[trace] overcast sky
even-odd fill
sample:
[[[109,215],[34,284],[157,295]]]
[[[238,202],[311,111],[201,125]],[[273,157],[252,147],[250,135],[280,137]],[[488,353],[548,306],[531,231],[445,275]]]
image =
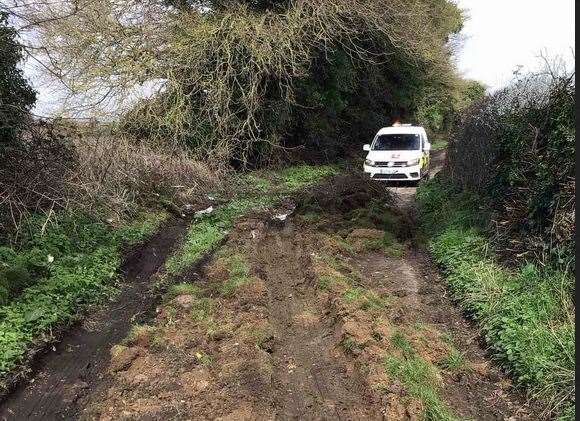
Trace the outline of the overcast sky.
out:
[[[457,64],[465,76],[482,81],[492,89],[496,89],[505,85],[510,79],[515,68],[519,65],[524,66],[523,70],[535,70],[538,66],[538,55],[545,49],[550,57],[558,55],[564,56],[569,62],[573,62],[571,48],[575,48],[575,0],[456,0],[459,7],[466,10],[469,17],[463,32],[466,39]]]

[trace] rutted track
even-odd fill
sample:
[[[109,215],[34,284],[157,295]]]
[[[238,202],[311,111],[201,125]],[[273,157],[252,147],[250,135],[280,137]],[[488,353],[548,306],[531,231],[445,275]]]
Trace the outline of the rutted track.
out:
[[[465,370],[437,370],[434,388],[446,408],[461,418],[493,420],[534,418],[499,369],[489,362],[476,330],[464,318],[446,294],[445,286],[426,254],[409,241],[403,254],[390,256],[385,249],[357,249],[352,236],[356,230],[370,235],[381,230],[359,229],[357,215],[381,187],[366,191],[367,181],[349,176],[341,176],[313,190],[299,200],[315,201],[319,222],[310,222],[299,203],[298,214],[281,223],[266,211],[239,219],[222,249],[201,270],[201,276],[185,275],[181,279],[192,287],[163,303],[147,328],[110,360],[110,348],[122,341],[139,315],[151,311],[155,302],[148,293],[148,281],[158,270],[185,228],[184,222],[168,226],[124,264],[129,283],[115,302],[90,318],[40,361],[34,383],[17,390],[3,405],[1,415],[7,419],[192,420],[393,420],[421,418],[425,404],[385,368],[388,356],[404,357],[394,344],[396,335],[403,335],[419,358],[434,368],[449,354],[450,347],[455,345],[465,360]],[[400,188],[388,197],[400,218],[399,236],[413,236],[414,189]],[[436,155],[435,164],[442,162],[441,155]],[[235,279],[235,287],[224,290]]]
[[[256,248],[254,265],[258,268],[269,289],[269,320],[275,330],[272,359],[274,404],[276,419],[289,420],[309,419],[380,420],[382,416],[378,402],[374,402],[370,391],[341,350],[335,334],[335,319],[325,312],[325,303],[320,303],[316,288],[316,281],[311,268],[311,258],[307,249],[308,241],[289,221],[282,230],[267,232]]]

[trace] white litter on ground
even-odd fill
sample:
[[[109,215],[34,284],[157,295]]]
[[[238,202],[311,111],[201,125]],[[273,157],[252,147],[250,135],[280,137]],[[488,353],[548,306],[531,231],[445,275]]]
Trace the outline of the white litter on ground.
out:
[[[210,207],[204,210],[196,212],[195,215],[194,215],[196,219],[204,216],[213,213],[214,209],[213,206],[210,206]]]

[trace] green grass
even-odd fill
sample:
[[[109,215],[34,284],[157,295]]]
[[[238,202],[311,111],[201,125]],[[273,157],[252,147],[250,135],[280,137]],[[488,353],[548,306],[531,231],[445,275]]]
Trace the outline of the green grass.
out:
[[[393,335],[391,339],[391,343],[398,349],[402,352],[404,357],[407,358],[416,357],[416,352],[412,345],[404,335],[400,331],[396,331]]]
[[[235,219],[252,210],[264,209],[275,203],[278,198],[276,195],[270,196],[260,196],[262,197],[252,198],[236,199],[220,208],[213,213],[197,220],[192,223],[188,230],[184,242],[178,251],[171,256],[165,263],[165,267],[168,273],[172,275],[176,275],[190,267],[201,260],[206,254],[216,249],[226,236],[228,230],[232,229]]]
[[[343,298],[348,302],[356,302],[359,308],[366,311],[378,310],[386,308],[388,306],[389,302],[388,298],[381,296],[375,292],[361,287],[351,287],[343,293]]]
[[[404,255],[406,251],[406,247],[398,241],[392,233],[386,230],[383,240],[383,249],[389,256],[394,257],[400,258]]]
[[[40,227],[45,223],[40,217],[31,219],[25,228],[25,235],[18,248],[10,249],[2,247],[2,265],[5,269],[15,265],[25,268],[35,280],[16,293],[13,292],[0,308],[0,377],[4,378],[12,370],[22,363],[29,346],[40,337],[50,341],[51,330],[73,321],[81,311],[89,305],[104,300],[116,291],[115,285],[123,246],[135,244],[155,232],[165,217],[161,214],[144,214],[136,217],[132,223],[117,229],[84,215],[62,214],[55,222],[48,224],[43,232]]]
[[[353,226],[367,228],[378,228],[386,231],[395,232],[400,225],[400,219],[386,204],[379,200],[372,200],[368,205],[362,208],[355,209],[350,212],[347,217]]]
[[[350,288],[344,292],[343,296],[346,301],[350,302],[357,301],[362,298],[365,294],[366,292],[364,288],[358,287],[352,287]]]
[[[412,345],[401,332],[396,332],[391,339],[393,345],[401,351],[402,356],[400,357],[390,355],[385,358],[385,367],[388,373],[400,381],[405,387],[410,395],[420,400],[423,405],[423,419],[431,421],[449,421],[458,419],[441,399],[439,395],[439,389],[438,385],[439,379],[437,368],[428,362],[424,360],[417,354]]]
[[[382,251],[391,257],[400,258],[406,253],[406,246],[397,240],[397,234],[401,234],[401,228],[407,225],[408,221],[402,221],[401,216],[397,214],[383,203],[377,200],[373,200],[368,205],[363,208],[355,209],[349,213],[348,219],[354,227],[376,229],[384,231],[383,238],[366,239],[362,244],[363,251]]]
[[[211,214],[205,216],[193,222],[188,231],[184,243],[181,248],[166,261],[165,268],[169,274],[176,275],[190,267],[200,260],[203,256],[217,248],[233,225],[236,219],[251,210],[267,209],[281,199],[285,193],[290,193],[306,187],[336,172],[336,168],[331,166],[305,166],[290,167],[278,172],[269,171],[264,177],[258,173],[245,175],[246,182],[252,187],[260,190],[261,194],[257,196],[250,195],[248,191],[241,191],[237,197]]]
[[[301,165],[297,166],[289,167],[280,171],[275,174],[275,178],[280,179],[283,188],[291,191],[301,189],[309,186],[324,178],[334,175],[338,172],[337,167],[328,165],[320,166]]]
[[[247,260],[242,254],[235,254],[225,258],[229,273],[229,278],[220,286],[219,291],[221,294],[227,297],[233,296],[239,287],[249,282],[250,276],[249,274],[250,270]]]
[[[210,366],[214,363],[214,358],[210,355],[202,351],[197,351],[196,353],[195,351],[195,356],[198,363],[203,366]]]
[[[446,140],[439,139],[441,140],[437,140],[433,143],[432,144],[432,151],[438,151],[443,150],[448,148],[449,142]]]
[[[205,322],[212,318],[214,313],[214,302],[209,298],[200,298],[196,299],[192,307],[191,314],[192,319],[196,322],[200,323]]]
[[[187,283],[181,283],[175,284],[170,286],[164,297],[166,300],[170,300],[176,297],[184,295],[190,295],[196,297],[201,292],[199,287],[193,284]]]
[[[131,327],[131,328],[126,338],[122,341],[122,345],[129,346],[134,345],[144,336],[149,337],[152,341],[157,332],[157,328],[152,326],[146,325],[135,325]]]
[[[424,408],[423,413],[423,419],[430,421],[445,421],[458,420],[441,399],[437,387],[437,373],[435,368],[426,361],[416,356],[408,358],[400,358],[389,356],[385,359],[385,367],[389,374],[395,377],[402,382],[410,395],[418,399],[422,402]]]
[[[397,241],[393,233],[386,231],[384,237],[381,239],[369,239],[364,242],[364,251],[383,251],[390,256],[399,258],[403,256],[406,250],[406,246]]]
[[[546,401],[548,408],[556,413],[570,413],[575,394],[575,314],[572,296],[575,286],[574,278],[571,274],[529,263],[519,268],[505,268],[495,260],[484,231],[478,201],[472,196],[458,193],[436,180],[421,185],[418,193],[423,227],[431,238],[430,247],[432,254],[445,273],[454,296],[480,324],[491,350],[520,385],[527,386],[537,397]]]
[[[335,282],[335,280],[332,276],[326,275],[321,275],[323,276],[318,277],[318,288],[324,291],[328,291],[329,290],[331,285]]]
[[[189,229],[184,242],[177,253],[170,256],[165,263],[165,268],[169,274],[176,275],[188,268],[200,260],[207,253],[215,249],[224,238],[226,234],[225,230],[228,226],[224,223],[216,222],[215,220],[207,219],[199,222],[194,222]]]
[[[333,285],[340,285],[345,288],[349,288],[353,281],[347,277],[343,275],[332,275],[324,274],[319,276],[317,280],[319,290],[327,291],[330,290]]]
[[[274,186],[270,180],[261,177],[257,174],[249,174],[245,177],[245,181],[250,185],[252,189],[260,193],[268,192],[272,190]]]
[[[324,178],[334,175],[338,173],[338,167],[331,165],[322,165],[318,166],[306,165],[300,165],[283,168],[279,170],[258,171],[253,173],[247,174],[242,177],[242,183],[248,186],[250,191],[271,194],[272,192],[281,193],[293,192],[310,186]]]
[[[193,302],[190,314],[192,320],[197,326],[203,330],[208,337],[213,337],[219,333],[224,331],[224,326],[222,326],[216,321],[215,316],[216,306],[215,301],[207,297],[196,297]]]
[[[466,360],[464,354],[455,348],[452,348],[448,355],[439,361],[438,364],[442,369],[452,372],[459,372],[465,369],[467,365]]]
[[[352,267],[342,258],[336,256],[332,256],[324,254],[318,257],[318,258],[330,267],[335,270],[339,272],[347,273],[356,277],[361,276],[358,274],[356,274]]]
[[[365,311],[380,310],[386,308],[390,303],[389,298],[381,295],[373,291],[367,291],[366,293],[360,301],[360,308]]]

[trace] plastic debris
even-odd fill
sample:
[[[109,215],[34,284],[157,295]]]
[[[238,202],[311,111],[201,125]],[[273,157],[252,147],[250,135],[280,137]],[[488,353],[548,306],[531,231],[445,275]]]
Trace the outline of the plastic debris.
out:
[[[212,214],[214,210],[213,206],[210,206],[210,207],[204,210],[196,212],[195,214],[195,218],[200,218],[206,215]]]

